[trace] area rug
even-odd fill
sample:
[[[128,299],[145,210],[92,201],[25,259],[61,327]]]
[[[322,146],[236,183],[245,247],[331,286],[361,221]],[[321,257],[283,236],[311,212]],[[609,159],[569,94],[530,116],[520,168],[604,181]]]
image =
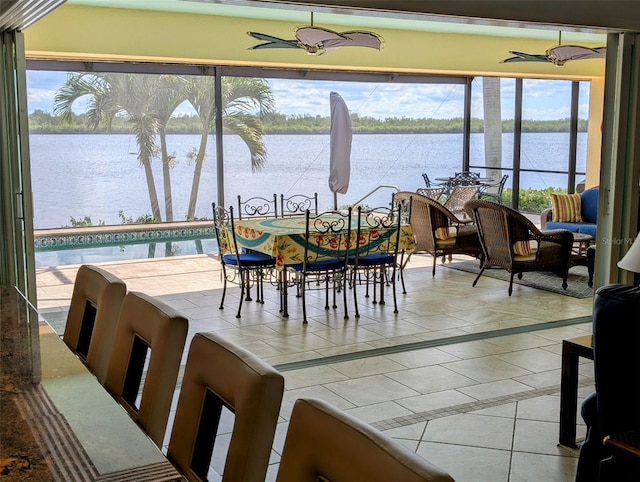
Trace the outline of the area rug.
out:
[[[587,268],[583,266],[575,266],[570,269],[568,279],[568,286],[565,291],[562,287],[562,279],[553,273],[545,272],[530,272],[524,273],[522,279],[518,279],[517,274],[514,278],[514,284],[518,284],[534,288],[552,292],[576,298],[587,298],[593,296],[593,289],[588,286],[588,277]],[[476,274],[479,272],[479,261],[460,261],[462,262],[445,263],[445,267]],[[499,268],[487,268],[481,277],[489,277],[502,280],[508,283],[510,275],[506,270]],[[477,282],[482,284],[482,278]],[[504,288],[506,293],[507,287]]]

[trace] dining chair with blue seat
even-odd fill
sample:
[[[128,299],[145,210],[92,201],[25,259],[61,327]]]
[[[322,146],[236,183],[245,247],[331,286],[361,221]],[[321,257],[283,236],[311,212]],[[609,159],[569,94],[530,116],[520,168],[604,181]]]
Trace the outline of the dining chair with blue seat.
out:
[[[254,196],[244,200],[243,201],[241,195],[237,196],[238,209],[237,218],[241,219],[249,217],[278,217],[277,195],[274,193],[272,198],[258,196]]]
[[[345,286],[347,274],[347,260],[351,246],[351,235],[352,231],[351,222],[352,211],[350,207],[346,213],[341,211],[327,211],[314,215],[308,209],[305,215],[304,252],[301,262],[286,266],[285,277],[282,296],[286,307],[288,289],[287,272],[292,272],[296,275],[295,284],[299,289],[302,303],[303,323],[307,325],[306,294],[313,280],[318,285],[324,285],[325,293],[325,310],[329,310],[329,291],[331,286],[333,294],[332,308],[337,308],[336,297],[337,291],[342,290],[345,314],[343,319],[348,319],[347,298]]]
[[[243,301],[246,293],[248,302],[252,299],[249,294],[253,283],[256,287],[256,297],[258,303],[264,303],[264,279],[267,271],[275,267],[276,259],[270,256],[256,251],[248,251],[244,252],[240,249],[236,239],[235,225],[232,206],[228,211],[212,202],[214,227],[219,249],[219,258],[222,266],[223,292],[219,309],[223,310],[226,294],[227,282],[237,282],[241,288],[240,299],[236,318],[240,318]]]
[[[384,289],[390,278],[393,293],[394,313],[398,313],[396,290],[396,272],[398,268],[398,251],[400,243],[400,226],[402,207],[401,203],[395,203],[390,207],[382,207],[367,209],[358,206],[357,213],[357,223],[354,252],[348,259],[349,275],[354,296],[355,316],[359,317],[357,293],[357,285],[362,282],[359,274],[363,273],[366,288],[365,297],[369,298],[369,283],[373,282],[373,304],[377,303],[377,288],[378,282],[380,289],[380,305],[385,305]],[[391,276],[388,276],[387,270],[391,270]]]
[[[318,194],[314,193],[313,195],[297,194],[286,196],[283,194],[280,195],[280,208],[279,215],[283,217],[288,216],[295,216],[297,215],[304,216],[307,210],[311,211],[312,214],[317,215],[318,213]]]

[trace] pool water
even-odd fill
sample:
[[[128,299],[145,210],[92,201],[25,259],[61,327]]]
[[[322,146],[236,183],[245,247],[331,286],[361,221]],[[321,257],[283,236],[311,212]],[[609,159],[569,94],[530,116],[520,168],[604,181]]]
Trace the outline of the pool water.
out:
[[[213,239],[197,240],[126,245],[120,246],[100,247],[64,250],[36,252],[35,257],[36,268],[55,266],[98,263],[103,262],[161,258],[166,257],[217,253],[218,249],[217,242]]]

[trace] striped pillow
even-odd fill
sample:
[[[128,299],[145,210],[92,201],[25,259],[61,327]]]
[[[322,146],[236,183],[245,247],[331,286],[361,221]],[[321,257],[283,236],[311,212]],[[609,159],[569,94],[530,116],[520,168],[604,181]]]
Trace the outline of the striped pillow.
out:
[[[513,245],[513,250],[514,254],[521,256],[526,256],[530,255],[532,251],[531,248],[530,242],[529,240],[526,240],[522,241],[516,241]]]
[[[446,227],[442,227],[436,228],[435,232],[435,236],[436,240],[446,240],[451,238],[455,238],[457,235],[457,228],[454,226],[450,226]]]
[[[579,194],[550,194],[552,207],[552,222],[582,222],[581,213],[581,198]]]

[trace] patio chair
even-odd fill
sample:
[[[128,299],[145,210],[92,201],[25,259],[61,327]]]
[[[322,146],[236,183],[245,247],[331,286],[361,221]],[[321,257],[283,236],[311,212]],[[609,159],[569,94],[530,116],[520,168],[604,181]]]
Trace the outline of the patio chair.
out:
[[[284,379],[282,375],[255,355],[213,333],[196,333],[190,345],[167,452],[167,457],[189,481],[221,480],[217,477],[208,477],[214,446],[223,445],[226,434],[218,438],[218,429],[222,416],[233,412],[233,426],[222,472],[221,481],[264,482],[266,474],[284,390]]]
[[[374,482],[400,481],[405,482],[453,482],[453,478],[448,474],[393,439],[351,415],[344,412],[322,400],[307,398],[300,398],[294,403],[275,482],[361,481]]]
[[[476,224],[484,256],[481,263],[480,271],[473,283],[473,287],[487,268],[499,267],[510,272],[509,297],[512,293],[513,277],[517,274],[520,280],[524,272],[544,271],[553,272],[562,278],[562,287],[566,290],[573,243],[573,234],[567,230],[540,231],[530,220],[516,210],[490,201],[472,200],[466,203],[465,208]]]
[[[454,185],[474,185],[479,184],[480,172],[465,171],[460,172],[456,172],[452,178],[451,178]]]
[[[348,319],[347,301],[345,285],[347,273],[347,262],[351,241],[351,208],[345,213],[338,211],[329,211],[314,215],[308,209],[305,215],[306,222],[304,240],[304,254],[300,263],[286,266],[283,290],[284,304],[286,305],[288,285],[286,274],[291,270],[296,276],[296,285],[299,289],[302,301],[303,323],[307,325],[306,294],[313,281],[318,285],[324,285],[325,293],[325,310],[329,310],[329,290],[331,285],[333,296],[332,308],[337,308],[336,299],[337,290],[342,290],[345,313],[344,320]]]
[[[241,195],[237,195],[238,207],[237,218],[241,219],[249,217],[277,217],[278,213],[277,204],[277,196],[274,192],[272,199],[258,196],[251,197],[243,201]]]
[[[488,198],[494,200],[500,204],[502,204],[502,194],[507,180],[509,176],[505,174],[502,177],[500,181],[492,183],[484,183],[482,184],[478,193],[478,199],[484,199]]]
[[[433,256],[433,264],[432,275],[435,276],[436,270],[436,262],[439,257],[445,257],[455,254],[462,254],[478,258],[482,255],[482,251],[477,234],[476,227],[459,219],[450,211],[437,201],[415,193],[401,191],[394,194],[394,202],[409,201],[410,210],[409,220],[415,239],[416,248],[401,265],[402,271],[405,267],[413,253],[425,252]]]
[[[88,265],[82,265],[78,270],[75,279],[71,301],[63,336],[63,342],[84,362],[100,383],[104,384],[109,364],[121,306],[126,293],[126,286],[124,282],[115,276],[99,267]]]
[[[110,363],[104,386],[149,436],[159,448],[162,448],[188,329],[188,319],[164,303],[142,293],[130,292],[125,296],[121,309]]]
[[[437,201],[439,201],[445,193],[446,189],[445,187],[440,187],[438,188],[434,187],[429,188],[418,188],[415,192],[421,195],[428,197]]]
[[[227,282],[237,282],[241,287],[240,299],[236,318],[240,318],[243,300],[247,293],[247,301],[252,300],[249,294],[252,283],[256,286],[256,297],[258,303],[264,303],[264,283],[265,271],[275,267],[276,259],[266,254],[251,250],[244,252],[238,249],[232,206],[228,211],[212,202],[214,227],[219,249],[219,258],[222,266],[223,286],[223,291],[219,310],[224,309],[224,302],[226,294]]]
[[[380,287],[380,305],[385,305],[384,292],[385,286],[388,282],[387,270],[391,270],[391,284],[393,292],[394,314],[398,314],[396,290],[396,275],[400,234],[401,206],[395,203],[393,207],[381,207],[370,209],[363,209],[358,205],[356,241],[358,245],[354,255],[348,257],[349,274],[354,297],[355,317],[359,318],[357,294],[357,286],[362,280],[359,274],[363,274],[366,288],[365,297],[369,299],[369,283],[373,282],[373,303],[377,304],[377,283]]]
[[[280,196],[280,216],[284,217],[287,216],[293,216],[297,215],[304,216],[308,209],[312,214],[317,215],[318,213],[318,196],[315,192],[311,197],[303,194],[297,194],[286,197],[282,193]]]
[[[455,185],[452,190],[443,203],[444,207],[454,214],[461,222],[471,222],[471,220],[466,217],[466,213],[464,209],[464,206],[466,202],[474,198],[480,189],[480,185]]]
[[[429,177],[427,173],[423,173],[422,176],[425,182],[425,186],[426,188],[430,188],[433,187],[433,184]]]

